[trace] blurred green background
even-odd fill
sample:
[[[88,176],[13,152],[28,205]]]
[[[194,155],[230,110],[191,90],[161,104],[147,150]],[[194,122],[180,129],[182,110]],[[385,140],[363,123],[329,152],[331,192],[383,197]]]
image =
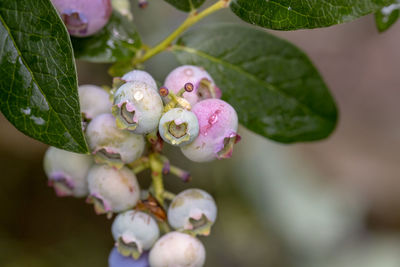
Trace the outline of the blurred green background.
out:
[[[338,103],[341,114],[337,130],[328,140],[308,144],[282,145],[271,142],[241,128],[242,141],[237,145],[232,159],[205,164],[195,164],[185,160],[178,149],[167,148],[166,152],[176,165],[191,171],[194,180],[188,185],[171,176],[166,177],[166,188],[176,193],[188,187],[199,187],[207,190],[215,197],[219,208],[219,217],[210,237],[203,238],[207,252],[206,267],[228,266],[233,267],[249,266],[256,267],[354,267],[400,267],[400,148],[399,100],[400,96],[400,53],[398,49],[400,38],[400,23],[384,34],[377,34],[372,15],[351,23],[324,29],[289,32],[271,32],[296,44],[307,52],[324,77]],[[57,198],[48,184],[42,168],[42,159],[46,146],[21,134],[0,116],[0,164],[2,172],[0,182],[0,267],[39,266],[76,267],[107,266],[107,259],[113,243],[110,231],[111,220],[95,215],[92,207],[81,199]],[[160,0],[150,0],[149,8],[140,11],[133,2],[135,22],[146,43],[154,44],[169,34],[186,16]],[[108,66],[78,62],[80,84],[110,85],[111,80],[106,71]],[[171,54],[165,53],[149,61],[146,69],[160,81],[178,64]],[[218,21],[239,21],[227,10],[206,19],[206,24]],[[139,183],[148,185],[148,172],[139,175]]]

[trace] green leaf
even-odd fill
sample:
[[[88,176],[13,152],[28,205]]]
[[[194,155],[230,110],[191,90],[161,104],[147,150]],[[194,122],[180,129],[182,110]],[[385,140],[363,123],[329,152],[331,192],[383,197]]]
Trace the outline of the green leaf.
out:
[[[33,1],[17,0],[0,0],[0,109],[7,118],[17,129],[30,136],[47,144],[71,151],[84,153],[89,152],[81,129],[81,118],[77,87],[77,78],[71,43],[66,28],[49,0],[37,0]]]
[[[379,11],[375,13],[375,18],[377,27],[379,31],[379,32],[383,32],[390,28],[399,18],[400,14],[400,4],[393,4],[391,5],[383,8]]]
[[[203,27],[187,33],[181,37],[172,49],[181,63],[202,66],[209,72],[223,92],[223,99],[228,102],[237,110],[240,122],[249,129],[259,134],[274,140],[285,143],[318,140],[326,137],[334,130],[337,120],[337,110],[333,99],[320,75],[306,55],[293,45],[263,31],[243,26],[228,24],[215,25]]]
[[[206,0],[164,0],[169,3],[178,9],[182,10],[183,11],[188,12],[201,6],[205,1]]]
[[[136,51],[141,48],[141,41],[139,36],[132,21],[118,12],[114,11],[107,25],[98,33],[92,36],[84,38],[71,38],[76,58],[91,62],[102,63],[108,63],[131,59],[135,56]]]
[[[233,12],[239,17],[248,23],[255,24],[259,26],[277,30],[289,30],[306,29],[324,27],[347,22],[354,20],[362,16],[378,11],[382,7],[392,4],[396,0],[298,0],[294,1],[290,0],[271,0],[267,1],[263,0],[233,0],[230,6]]]

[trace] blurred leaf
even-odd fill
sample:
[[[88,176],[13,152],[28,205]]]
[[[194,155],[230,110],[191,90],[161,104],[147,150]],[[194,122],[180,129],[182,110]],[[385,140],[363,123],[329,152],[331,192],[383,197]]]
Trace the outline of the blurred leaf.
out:
[[[71,151],[86,153],[88,149],[81,128],[81,118],[78,95],[76,69],[69,36],[63,23],[49,0],[26,1],[22,0],[1,0],[0,6],[0,108],[9,121],[18,129],[24,133],[47,144]]]
[[[182,10],[183,11],[188,12],[201,6],[205,1],[206,0],[164,0],[169,3],[178,9]]]
[[[377,27],[379,31],[379,32],[383,32],[390,28],[398,19],[400,15],[400,4],[393,4],[391,5],[383,8],[379,11],[375,13],[375,18]]]
[[[141,46],[141,40],[132,22],[127,17],[122,15],[118,12],[114,11],[107,25],[98,33],[92,36],[84,38],[79,38],[73,37],[71,38],[76,58],[91,62],[110,63],[133,58],[136,52]]]
[[[337,0],[333,1],[309,0],[298,0],[294,1],[288,0],[271,0],[267,1],[263,0],[233,0],[230,6],[233,12],[244,21],[263,27],[278,30],[292,30],[325,27],[351,21],[363,16],[377,11],[381,8],[395,2],[395,0]]]
[[[131,60],[127,60],[125,61],[119,61],[113,64],[108,70],[109,75],[113,77],[121,77],[126,73],[132,70],[133,69]]]
[[[324,82],[318,72],[305,54],[291,44],[265,32],[250,28],[231,24],[218,24],[210,26],[206,26],[184,34],[173,49],[179,61],[184,64],[191,64],[201,66],[211,73],[217,84],[223,92],[223,99],[227,100],[237,111],[241,123],[249,129],[259,134],[277,141],[286,143],[317,140],[327,137],[335,127],[337,119],[337,110],[333,99]]]

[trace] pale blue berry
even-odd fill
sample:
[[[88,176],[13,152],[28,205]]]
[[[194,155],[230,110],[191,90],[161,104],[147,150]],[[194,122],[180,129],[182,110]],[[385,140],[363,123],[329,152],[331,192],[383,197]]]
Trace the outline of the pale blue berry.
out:
[[[147,72],[142,70],[133,70],[127,73],[122,76],[122,80],[126,82],[131,82],[136,81],[143,82],[151,86],[152,88],[157,90],[157,84],[153,77]]]
[[[131,257],[126,257],[122,255],[119,253],[117,248],[113,248],[109,256],[108,263],[109,261],[109,267],[150,267],[148,258],[150,253],[146,252],[142,253],[142,254],[139,259],[136,260]]]
[[[44,169],[49,181],[49,185],[53,187],[58,196],[69,196],[82,197],[88,195],[87,175],[89,170],[93,164],[93,160],[91,156],[82,154],[79,154],[63,150],[53,147],[49,147],[44,157]]]
[[[145,141],[143,136],[135,134],[131,132],[118,129],[116,125],[115,118],[110,114],[101,114],[92,120],[87,127],[86,132],[86,138],[97,163],[106,163],[112,166],[119,168],[125,164],[133,162],[141,156],[145,147]]]
[[[123,84],[114,94],[114,104],[112,110],[113,114],[116,118],[117,128],[129,130],[138,134],[144,134],[152,132],[157,129],[158,124],[163,111],[163,104],[160,96],[157,91],[153,86],[143,82],[138,81],[134,81]]]
[[[164,114],[161,118],[159,124],[159,131],[160,135],[164,141],[170,144],[178,146],[186,145],[191,143],[198,136],[199,130],[199,124],[197,118],[193,112],[180,108],[173,108]]]
[[[90,120],[99,115],[103,113],[111,113],[111,109],[112,105],[109,94],[102,88],[98,86],[94,85],[80,85],[79,88],[79,96],[81,112],[83,116],[86,120]]]
[[[183,267],[181,266],[190,267],[200,267],[204,266],[206,253],[203,244],[196,238],[190,235],[184,233],[178,232],[171,232],[161,237],[159,240],[158,240],[150,251],[149,260],[151,267]]]
[[[94,204],[94,207],[97,214],[107,214],[110,216],[114,212],[121,212],[134,207],[138,201],[140,196],[140,189],[136,177],[130,169],[124,167],[119,170],[116,169],[107,165],[94,165],[90,170],[88,174],[88,179],[89,193],[88,202]]]
[[[211,195],[204,191],[199,189],[187,189],[176,196],[171,203],[168,210],[168,223],[175,229],[189,230],[193,231],[197,234],[208,235],[212,225],[215,221],[217,216],[217,207],[215,202]]]
[[[139,258],[143,251],[150,249],[159,237],[159,229],[155,220],[149,215],[143,212],[130,210],[120,214],[116,217],[112,225],[112,234],[119,252],[124,256],[131,256],[136,259]]]

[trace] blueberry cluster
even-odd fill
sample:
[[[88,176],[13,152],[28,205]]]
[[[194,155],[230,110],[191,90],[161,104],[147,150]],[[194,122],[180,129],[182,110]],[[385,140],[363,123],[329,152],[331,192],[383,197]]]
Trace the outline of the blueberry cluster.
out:
[[[204,162],[231,157],[235,142],[239,141],[241,137],[237,134],[238,120],[235,110],[227,103],[220,99],[221,93],[211,77],[205,70],[199,67],[187,65],[173,70],[166,79],[163,87],[158,90],[157,85],[152,76],[145,71],[134,70],[115,80],[109,91],[94,85],[84,85],[79,88],[80,103],[82,115],[82,126],[92,155],[85,155],[73,153],[50,147],[44,156],[44,167],[49,182],[58,196],[86,197],[88,203],[93,204],[96,214],[106,214],[110,219],[114,213],[118,213],[112,225],[112,234],[115,241],[115,247],[110,254],[109,263],[110,267],[133,266],[187,266],[194,267],[203,266],[205,261],[205,249],[196,236],[202,235],[208,236],[217,216],[217,207],[211,195],[201,189],[188,189],[176,195],[163,189],[162,174],[172,173],[186,181],[190,178],[189,173],[171,164],[161,151],[164,143],[179,147],[187,158],[196,162]],[[150,168],[153,181],[152,185],[146,190],[141,189],[136,177],[137,173]]]

